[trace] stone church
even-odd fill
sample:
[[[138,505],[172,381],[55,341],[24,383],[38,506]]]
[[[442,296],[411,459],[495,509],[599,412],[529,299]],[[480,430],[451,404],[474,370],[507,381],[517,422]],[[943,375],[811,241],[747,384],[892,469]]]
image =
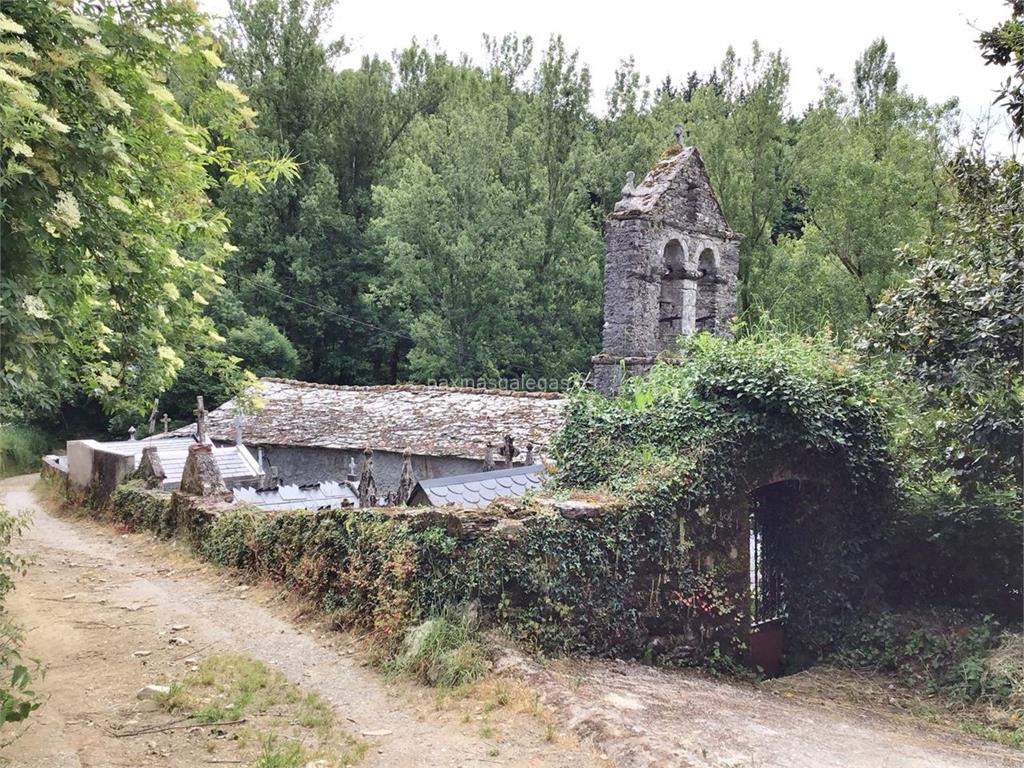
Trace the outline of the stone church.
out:
[[[246,419],[243,442],[256,457],[262,472],[271,472],[274,482],[304,484],[355,477],[367,447],[372,451],[376,486],[382,493],[397,488],[404,470],[420,481],[533,465],[542,460],[554,435],[563,426],[565,398],[558,394],[403,385],[366,387],[328,385],[266,378],[262,383],[263,409]],[[675,348],[677,337],[704,331],[726,336],[735,307],[740,237],[729,228],[697,149],[682,144],[681,130],[677,127],[676,140],[637,186],[630,173],[622,196],[606,222],[603,348],[593,359],[592,385],[602,393],[613,395],[624,376],[648,371],[658,354]],[[209,436],[218,444],[242,443],[231,400],[209,414]],[[514,443],[513,456],[501,456],[501,445]]]
[[[592,359],[594,387],[609,396],[616,391],[623,376],[642,373],[650,368],[659,352],[674,349],[678,336],[705,331],[727,336],[735,312],[740,236],[729,228],[697,148],[681,145],[681,130],[677,128],[677,143],[670,147],[636,187],[630,173],[621,196],[606,224],[602,352]]]

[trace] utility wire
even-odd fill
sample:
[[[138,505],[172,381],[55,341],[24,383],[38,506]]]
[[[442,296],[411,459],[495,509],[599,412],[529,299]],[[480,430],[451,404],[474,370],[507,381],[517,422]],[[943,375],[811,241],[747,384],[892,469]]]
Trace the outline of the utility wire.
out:
[[[324,313],[341,319],[351,323],[355,323],[391,336],[416,343],[415,339],[403,333],[385,328],[333,310],[327,309],[309,301],[285,293],[277,289],[257,282],[241,274],[234,273],[235,277],[258,289],[268,291],[288,300],[300,303]]]

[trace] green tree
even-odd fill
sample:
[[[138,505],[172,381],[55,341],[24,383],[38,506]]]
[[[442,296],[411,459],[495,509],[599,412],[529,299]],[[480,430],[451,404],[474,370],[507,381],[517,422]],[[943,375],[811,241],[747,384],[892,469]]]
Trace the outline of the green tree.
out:
[[[358,68],[336,71],[335,58],[346,49],[344,41],[324,39],[334,3],[329,0],[231,0],[232,16],[225,33],[229,45],[224,57],[260,113],[257,122],[261,145],[294,155],[301,164],[301,175],[295,184],[262,192],[231,190],[220,203],[233,219],[239,252],[228,263],[227,281],[246,306],[257,307],[292,341],[300,356],[300,376],[314,380],[345,383],[392,380],[397,376],[397,360],[407,347],[392,318],[378,315],[378,307],[366,299],[369,283],[381,270],[380,256],[366,232],[374,207],[371,191],[400,136],[418,114],[435,111],[444,91],[445,60],[414,44],[396,56],[393,63],[366,56]]]
[[[186,3],[153,0],[125,5],[93,3],[76,11],[40,0],[10,0],[1,15],[0,104],[3,275],[0,279],[0,335],[4,339],[0,374],[8,416],[55,408],[61,401],[80,394],[97,399],[109,412],[141,411],[177,377],[186,349],[202,350],[222,380],[237,378],[237,368],[220,350],[223,340],[202,311],[222,284],[220,269],[228,249],[226,216],[210,203],[216,187],[261,189],[266,181],[294,172],[294,163],[283,159],[268,160],[235,151],[233,140],[246,130],[253,115],[237,86],[216,76],[221,64],[205,18]]]
[[[893,542],[906,542],[892,568],[938,601],[961,601],[973,609],[994,610],[1019,618],[1022,585],[1020,547],[1023,503],[1021,437],[1024,432],[1024,379],[1021,356],[1024,304],[1024,173],[1015,160],[988,165],[980,154],[963,153],[952,164],[957,194],[949,209],[953,224],[944,239],[904,249],[903,258],[911,270],[909,279],[881,301],[868,338],[872,349],[891,356],[908,392],[920,387],[919,416],[898,432],[906,454],[904,482],[908,505],[894,527]]]
[[[1019,136],[1024,135],[1024,0],[1009,0],[1006,4],[1010,9],[1010,18],[992,29],[982,32],[979,41],[986,64],[1004,67],[1012,66],[1012,74],[1008,76],[1002,87],[996,103],[1004,105],[1008,112],[1015,132]]]
[[[821,99],[801,118],[794,147],[794,186],[799,192],[798,237],[784,236],[756,266],[754,302],[759,313],[769,313],[792,329],[813,332],[826,320],[842,334],[867,319],[883,290],[902,281],[906,268],[893,256],[899,246],[941,236],[944,224],[940,205],[949,197],[943,145],[945,122],[955,109],[955,102],[935,106],[899,90],[898,71],[883,39],[873,42],[856,63],[853,90],[847,95],[833,78],[825,81]]]
[[[402,318],[401,332],[412,345],[407,357],[407,373],[415,378],[531,376],[561,378],[586,368],[597,343],[601,247],[590,210],[590,194],[585,182],[591,158],[588,72],[558,37],[551,40],[530,80],[525,79],[533,41],[508,38],[487,41],[492,59],[489,73],[467,66],[451,67],[449,90],[437,113],[415,120],[391,159],[392,171],[374,192],[381,212],[374,229],[384,247],[387,268],[370,294],[383,315]]]
[[[506,366],[515,341],[514,302],[523,289],[524,275],[516,256],[526,248],[528,233],[513,192],[503,184],[498,172],[507,153],[507,113],[501,104],[453,104],[432,118],[413,125],[408,138],[410,155],[387,185],[376,190],[382,213],[375,225],[385,247],[387,274],[377,289],[377,301],[401,313],[413,345],[408,358],[409,374],[415,378],[498,376]]]

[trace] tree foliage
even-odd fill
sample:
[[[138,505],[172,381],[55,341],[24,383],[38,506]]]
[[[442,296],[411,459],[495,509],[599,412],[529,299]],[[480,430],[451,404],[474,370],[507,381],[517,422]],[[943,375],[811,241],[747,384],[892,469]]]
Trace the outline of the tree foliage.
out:
[[[1003,67],[1010,66],[1012,71],[1003,84],[997,102],[1005,107],[1009,114],[1013,128],[1018,136],[1024,136],[1024,0],[1007,0],[1006,4],[1010,9],[1010,18],[990,30],[983,31],[979,39],[984,60],[988,64]]]
[[[0,89],[4,94],[0,110],[3,270],[0,282],[0,334],[4,339],[1,376],[8,410],[52,408],[65,398],[83,393],[102,402],[110,410],[141,410],[176,379],[186,348],[200,349],[224,379],[234,375],[233,362],[218,351],[222,340],[202,311],[224,282],[219,271],[229,247],[226,218],[209,197],[217,186],[263,190],[265,182],[293,172],[294,165],[286,159],[267,160],[239,154],[231,143],[255,117],[236,85],[217,76],[222,64],[204,19],[187,3],[158,0],[129,4],[88,3],[74,8],[41,0],[11,0],[0,15]]]
[[[227,392],[236,366],[331,383],[532,376],[563,381],[586,370],[600,343],[602,227],[629,170],[642,175],[670,142],[676,122],[700,150],[728,220],[741,233],[740,334],[766,318],[786,330],[847,334],[868,319],[884,290],[900,284],[910,269],[893,252],[943,238],[949,225],[943,204],[951,195],[942,147],[953,105],[930,105],[903,87],[893,52],[879,39],[853,65],[849,86],[827,77],[819,101],[799,111],[789,104],[789,63],[781,51],[730,49],[710,73],[670,73],[656,89],[628,57],[616,71],[603,114],[593,112],[589,69],[562,39],[486,38],[482,64],[414,42],[389,58],[365,57],[356,67],[337,66],[346,41],[332,38],[332,0],[232,0],[227,23],[212,33],[194,9],[160,0],[120,8],[86,3],[79,16],[38,0],[19,0],[10,6],[3,88],[15,95],[4,108],[5,153],[3,322],[5,389],[44,408],[92,397],[111,411],[142,411],[160,394],[168,411],[185,418],[198,388],[214,401]],[[68,132],[47,123],[57,109]],[[295,165],[260,159],[293,157]]]
[[[912,270],[905,284],[890,294],[881,305],[867,341],[870,348],[893,356],[893,364],[909,391],[920,387],[919,417],[906,427],[904,438],[911,468],[905,476],[911,515],[904,521],[911,539],[926,538],[938,548],[915,574],[938,592],[980,600],[991,609],[1017,610],[1021,599],[1020,533],[1024,468],[1021,453],[1021,436],[1024,432],[1024,376],[1021,356],[1024,308],[1024,171],[1015,160],[990,165],[979,155],[964,152],[952,166],[958,188],[949,212],[954,223],[943,240],[904,250],[902,257]]]

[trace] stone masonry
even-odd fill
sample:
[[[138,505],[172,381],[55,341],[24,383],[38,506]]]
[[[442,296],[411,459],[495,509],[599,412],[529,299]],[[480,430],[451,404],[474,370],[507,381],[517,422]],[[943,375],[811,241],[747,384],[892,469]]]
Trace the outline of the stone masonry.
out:
[[[607,395],[615,394],[624,375],[641,374],[650,368],[659,352],[674,350],[679,336],[705,331],[727,336],[735,308],[740,236],[730,229],[711,186],[710,180],[697,149],[677,143],[670,147],[637,187],[628,176],[622,197],[607,220],[605,230],[604,322],[602,352],[592,359],[594,388]]]

